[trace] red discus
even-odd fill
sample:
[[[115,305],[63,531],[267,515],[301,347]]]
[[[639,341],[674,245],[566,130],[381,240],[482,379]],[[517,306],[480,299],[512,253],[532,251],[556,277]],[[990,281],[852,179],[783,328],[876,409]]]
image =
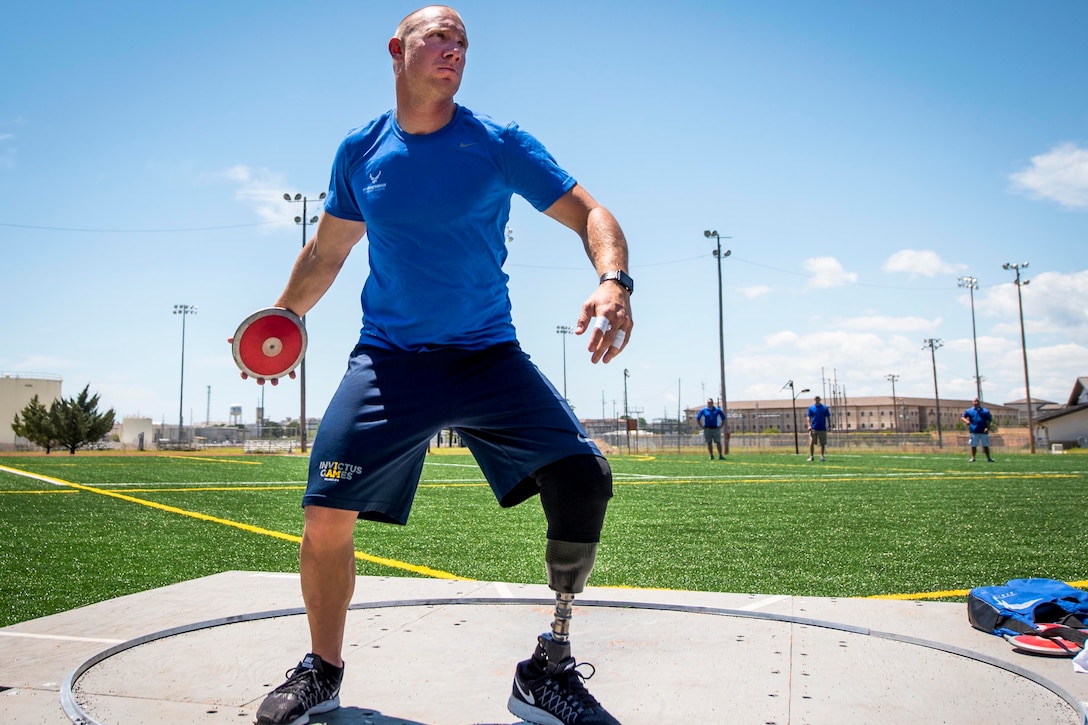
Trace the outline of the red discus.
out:
[[[234,359],[242,373],[242,378],[253,377],[261,384],[267,379],[276,384],[279,378],[289,375],[294,378],[294,370],[302,361],[305,355],[308,339],[304,324],[299,316],[286,309],[272,307],[258,310],[245,319],[230,340]]]

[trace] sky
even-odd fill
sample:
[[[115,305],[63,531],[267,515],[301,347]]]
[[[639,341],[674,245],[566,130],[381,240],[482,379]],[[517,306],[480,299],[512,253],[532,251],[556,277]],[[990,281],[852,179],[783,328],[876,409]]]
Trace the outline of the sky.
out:
[[[691,0],[664,3],[555,0],[527,3],[467,0],[458,4],[471,41],[459,103],[530,131],[618,219],[629,241],[635,325],[626,351],[609,365],[590,363],[586,339],[556,332],[573,323],[598,281],[576,235],[514,198],[508,265],[515,323],[524,349],[585,419],[631,412],[652,421],[717,396],[719,365],[717,260],[704,230],[717,230],[730,254],[722,260],[727,400],[790,399],[786,381],[818,392],[835,383],[847,397],[890,395],[893,374],[898,396],[933,396],[935,378],[941,399],[973,398],[976,342],[984,400],[999,404],[1025,397],[1025,376],[1015,273],[1002,265],[1021,262],[1024,333],[1032,397],[1063,403],[1088,363],[1088,5],[1082,0],[921,0],[911,3]],[[141,416],[168,423],[226,422],[232,404],[252,423],[262,396],[270,419],[299,417],[299,381],[261,388],[239,377],[226,340],[249,313],[276,301],[303,240],[299,206],[282,201],[284,192],[315,198],[327,188],[332,156],[345,133],[394,106],[387,39],[415,1],[287,3],[274,0],[167,3],[63,0],[7,6],[0,78],[0,284],[7,305],[0,326],[0,372],[60,375],[66,397],[88,385],[118,417]],[[333,287],[308,315],[307,416],[320,416],[341,376],[360,329],[359,292],[368,270],[365,243],[356,247]],[[966,275],[979,281],[973,295],[957,281]],[[178,304],[196,305],[192,317],[172,314]]]

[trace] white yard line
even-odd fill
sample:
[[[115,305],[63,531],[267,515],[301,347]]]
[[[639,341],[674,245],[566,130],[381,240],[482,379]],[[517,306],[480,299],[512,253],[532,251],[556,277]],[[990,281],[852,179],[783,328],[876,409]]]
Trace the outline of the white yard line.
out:
[[[771,605],[791,597],[784,595],[773,596],[767,597],[738,608],[741,611],[755,611]]]

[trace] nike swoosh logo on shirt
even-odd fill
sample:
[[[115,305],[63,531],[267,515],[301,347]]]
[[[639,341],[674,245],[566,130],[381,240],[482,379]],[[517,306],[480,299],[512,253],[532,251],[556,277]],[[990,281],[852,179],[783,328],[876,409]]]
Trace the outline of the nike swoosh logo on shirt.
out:
[[[478,142],[474,142],[468,143],[464,142],[460,143],[460,148],[467,148],[478,144]]]
[[[531,692],[527,691],[522,685],[520,678],[516,676],[515,679],[515,685],[522,696],[528,704],[535,705],[535,700]]]

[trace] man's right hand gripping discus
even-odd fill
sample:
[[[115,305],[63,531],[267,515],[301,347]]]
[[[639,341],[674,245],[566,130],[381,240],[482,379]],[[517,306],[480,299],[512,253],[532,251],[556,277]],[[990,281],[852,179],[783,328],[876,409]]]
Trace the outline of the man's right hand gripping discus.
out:
[[[261,386],[268,380],[275,386],[281,377],[295,378],[295,369],[302,361],[305,355],[308,338],[302,319],[291,311],[282,308],[268,307],[257,311],[247,317],[228,341],[232,346],[233,357],[240,370],[242,379],[255,378]]]

